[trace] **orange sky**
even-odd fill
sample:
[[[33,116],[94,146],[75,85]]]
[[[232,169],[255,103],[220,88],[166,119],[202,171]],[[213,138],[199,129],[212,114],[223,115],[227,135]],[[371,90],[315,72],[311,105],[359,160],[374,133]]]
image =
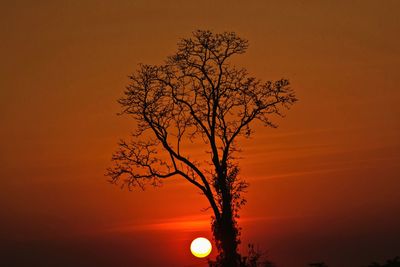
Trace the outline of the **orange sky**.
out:
[[[209,212],[200,212],[208,203],[191,187],[178,179],[168,180],[162,188],[128,192],[107,184],[104,174],[119,138],[126,136],[134,126],[128,118],[116,116],[119,108],[116,102],[128,81],[127,76],[134,71],[138,63],[158,64],[175,51],[177,40],[200,28],[216,31],[234,31],[250,41],[249,51],[236,60],[240,64],[246,66],[251,74],[263,79],[289,78],[300,100],[279,123],[279,129],[258,128],[253,138],[242,142],[242,174],[251,184],[247,194],[248,203],[242,211],[243,245],[252,242],[267,250],[271,259],[285,267],[305,266],[307,262],[323,260],[334,266],[356,266],[393,257],[400,252],[400,193],[400,122],[399,88],[400,40],[399,1],[287,1],[179,1],[4,1],[0,3],[0,102],[1,129],[0,134],[0,237],[8,266],[55,266],[205,266],[189,254],[188,247],[191,240],[198,235],[211,236],[208,223]]]

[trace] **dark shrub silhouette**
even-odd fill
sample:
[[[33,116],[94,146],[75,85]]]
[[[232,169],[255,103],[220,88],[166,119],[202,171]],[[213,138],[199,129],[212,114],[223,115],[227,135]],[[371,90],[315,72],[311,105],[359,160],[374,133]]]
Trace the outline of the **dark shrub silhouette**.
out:
[[[265,258],[266,254],[267,253],[263,253],[259,248],[255,249],[253,244],[248,244],[248,249],[247,256],[240,256],[239,265],[241,267],[276,267],[276,265],[272,262]],[[221,262],[209,260],[208,262],[209,266],[210,267],[218,267],[223,266]]]

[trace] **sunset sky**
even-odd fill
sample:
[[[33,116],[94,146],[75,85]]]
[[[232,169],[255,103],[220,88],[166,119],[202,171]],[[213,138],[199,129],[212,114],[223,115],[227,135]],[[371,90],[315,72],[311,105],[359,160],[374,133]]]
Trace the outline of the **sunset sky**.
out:
[[[248,243],[255,243],[280,267],[298,267],[314,261],[323,261],[334,267],[355,267],[400,256],[400,16],[400,0],[315,1],[236,1],[125,0],[111,1],[0,1],[0,123],[0,266],[114,267],[141,266],[206,266],[205,261],[193,257],[189,250],[190,242],[199,235],[212,239],[209,220],[212,211],[201,211],[208,206],[205,198],[192,186],[179,178],[169,179],[162,187],[128,192],[108,183],[104,175],[119,139],[128,136],[135,124],[130,118],[116,115],[120,110],[117,101],[139,63],[158,64],[176,51],[176,43],[197,29],[208,29],[215,32],[232,31],[249,40],[248,52],[237,57],[236,63],[247,68],[251,74],[264,80],[288,78],[300,100],[278,121],[278,129],[257,127],[252,139],[241,141],[241,173],[250,183],[239,224],[243,228],[241,250],[245,251]],[[193,149],[194,154],[204,152]]]

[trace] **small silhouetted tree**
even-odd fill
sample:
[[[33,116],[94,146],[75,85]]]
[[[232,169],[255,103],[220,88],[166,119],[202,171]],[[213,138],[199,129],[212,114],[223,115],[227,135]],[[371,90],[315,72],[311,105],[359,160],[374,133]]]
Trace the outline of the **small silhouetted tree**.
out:
[[[241,264],[241,266],[246,267],[277,267],[274,263],[267,259],[263,259],[263,257],[267,253],[263,253],[259,248],[254,248],[254,244],[249,244],[248,247],[248,251],[246,256],[242,257]]]
[[[230,61],[233,56],[244,53],[248,46],[248,41],[241,38],[231,31],[218,34],[207,31],[198,30],[194,32],[192,37],[183,39],[179,42],[177,52],[171,56],[161,65],[140,65],[138,70],[130,76],[130,83],[126,88],[124,95],[119,101],[122,107],[122,113],[131,116],[138,126],[130,141],[120,141],[118,150],[113,156],[114,165],[106,172],[113,183],[121,182],[129,187],[138,186],[142,188],[148,183],[158,185],[161,180],[176,176],[181,177],[198,189],[207,199],[213,212],[212,221],[212,231],[219,253],[217,260],[218,266],[239,266],[240,258],[237,247],[239,243],[239,231],[236,220],[240,207],[246,202],[241,193],[247,188],[247,183],[239,177],[239,167],[235,154],[238,150],[237,140],[239,136],[249,137],[252,133],[251,123],[258,121],[269,127],[277,127],[270,119],[275,115],[282,116],[281,110],[289,107],[297,100],[286,79],[263,82],[249,75],[244,68],[235,67]],[[193,149],[187,149],[190,142],[206,147],[208,161],[194,160]]]

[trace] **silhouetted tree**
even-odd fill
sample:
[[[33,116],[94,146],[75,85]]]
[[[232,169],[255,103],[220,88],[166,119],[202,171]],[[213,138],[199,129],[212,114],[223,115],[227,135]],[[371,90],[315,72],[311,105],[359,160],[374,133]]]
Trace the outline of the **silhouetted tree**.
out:
[[[237,140],[240,136],[248,137],[252,134],[251,125],[254,121],[261,121],[265,126],[276,127],[271,120],[272,115],[282,116],[281,110],[289,107],[297,100],[286,79],[263,82],[249,75],[245,69],[233,66],[229,61],[234,55],[243,54],[248,46],[248,41],[241,38],[231,31],[218,34],[207,31],[198,30],[194,32],[192,37],[183,39],[178,44],[178,51],[167,59],[163,65],[141,65],[137,71],[130,76],[130,83],[126,88],[124,97],[118,100],[122,107],[122,114],[131,115],[137,125],[136,132],[132,134],[132,140],[119,142],[119,149],[113,156],[114,165],[107,173],[113,183],[121,182],[129,187],[138,186],[142,188],[148,183],[158,185],[161,180],[175,176],[180,176],[201,191],[207,199],[213,212],[212,221],[213,234],[219,253],[217,260],[219,266],[238,267],[241,258],[237,250],[239,242],[239,231],[236,221],[240,207],[245,203],[242,193],[247,186],[246,182],[238,176],[239,170],[238,163],[233,154],[238,151]],[[194,149],[188,149],[189,141],[205,147],[209,155],[209,161],[195,160],[191,153]]]

